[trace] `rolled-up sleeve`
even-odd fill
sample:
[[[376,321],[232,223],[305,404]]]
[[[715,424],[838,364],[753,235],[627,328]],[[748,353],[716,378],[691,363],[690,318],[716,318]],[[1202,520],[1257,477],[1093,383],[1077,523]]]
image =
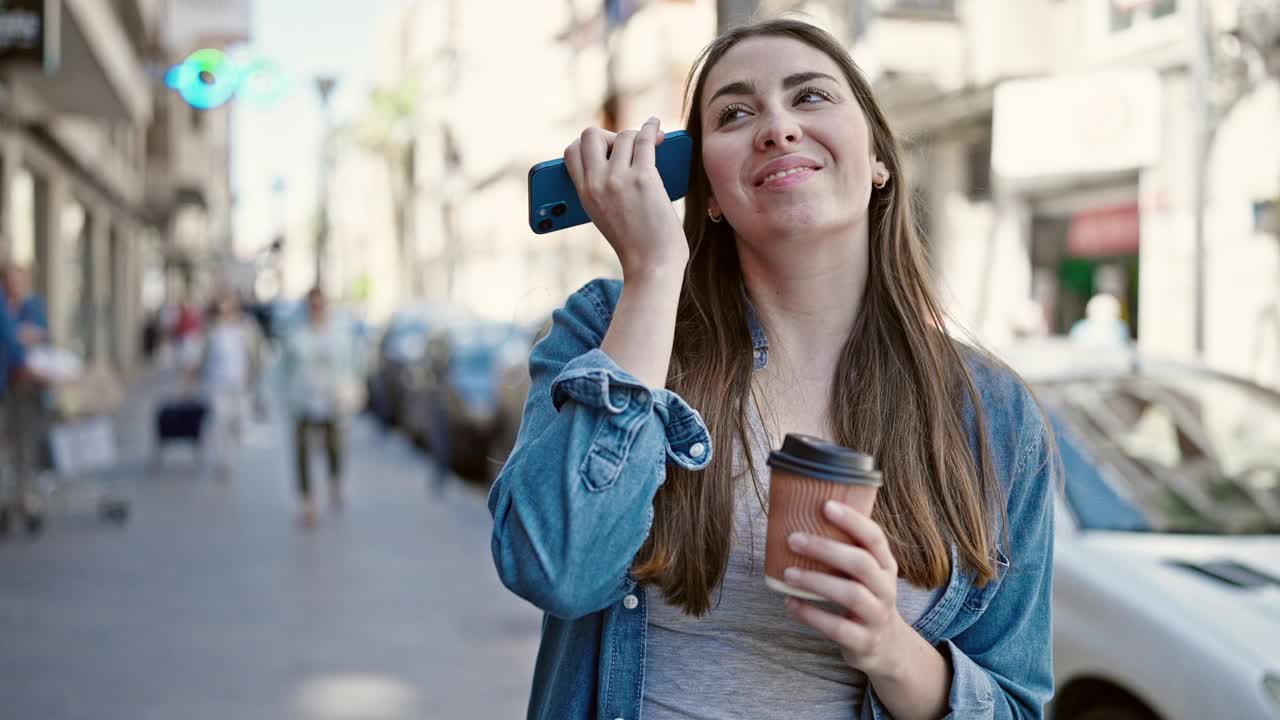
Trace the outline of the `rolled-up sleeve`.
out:
[[[668,461],[693,470],[702,470],[711,459],[710,437],[701,416],[674,392],[646,387],[599,349],[610,318],[609,289],[598,281],[582,289],[554,314],[551,333],[535,346],[530,358],[531,385],[515,447],[489,494],[489,508],[494,519],[492,553],[500,578],[509,589],[552,615],[569,618],[594,612],[617,600],[623,591],[628,569],[652,526],[652,499],[664,480]]]

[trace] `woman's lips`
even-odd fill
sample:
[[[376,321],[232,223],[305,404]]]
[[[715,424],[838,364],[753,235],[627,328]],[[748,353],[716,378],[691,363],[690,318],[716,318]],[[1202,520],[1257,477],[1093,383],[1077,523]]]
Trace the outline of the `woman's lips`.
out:
[[[819,172],[819,168],[805,167],[795,167],[779,173],[775,173],[767,177],[759,187],[764,190],[771,191],[781,191],[795,187],[807,181]]]

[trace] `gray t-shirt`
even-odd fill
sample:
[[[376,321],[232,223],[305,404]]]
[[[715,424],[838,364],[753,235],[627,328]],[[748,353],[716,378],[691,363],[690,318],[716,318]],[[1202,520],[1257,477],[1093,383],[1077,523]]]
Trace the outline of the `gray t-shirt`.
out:
[[[865,675],[849,667],[835,644],[786,612],[784,596],[767,588],[764,582],[764,554],[767,519],[759,497],[768,498],[767,441],[757,416],[752,418],[751,451],[761,480],[758,494],[739,447],[735,455],[736,495],[734,536],[724,582],[713,594],[711,611],[698,619],[666,603],[657,588],[650,588],[642,718],[646,720],[736,720],[743,717],[806,720],[848,719],[856,717],[865,690]],[[911,625],[936,603],[943,589],[922,590],[899,578],[897,602],[899,613]]]

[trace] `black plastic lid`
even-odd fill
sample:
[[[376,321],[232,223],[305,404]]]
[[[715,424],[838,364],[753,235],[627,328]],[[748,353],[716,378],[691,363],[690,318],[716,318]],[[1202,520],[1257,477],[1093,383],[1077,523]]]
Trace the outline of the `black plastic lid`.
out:
[[[830,481],[850,484],[882,486],[882,473],[875,469],[875,461],[871,455],[847,448],[815,437],[798,434],[787,434],[784,439],[782,448],[769,453],[768,465],[804,475]]]

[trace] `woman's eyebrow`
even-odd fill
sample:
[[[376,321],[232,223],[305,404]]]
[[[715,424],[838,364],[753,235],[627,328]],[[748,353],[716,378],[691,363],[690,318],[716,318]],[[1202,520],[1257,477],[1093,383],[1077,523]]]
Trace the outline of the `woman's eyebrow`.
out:
[[[792,74],[784,78],[781,86],[785,89],[789,89],[801,84],[817,79],[825,79],[833,82],[837,82],[835,78],[825,73],[812,71]]]
[[[752,95],[756,93],[756,86],[750,81],[736,81],[727,84],[718,89],[710,98],[707,102],[708,105],[713,102],[719,97],[725,95]]]
[[[716,90],[707,102],[708,106],[722,95],[752,95],[757,93],[755,84],[750,81],[733,81]],[[785,77],[782,82],[782,88],[788,89],[816,79],[824,79],[834,82],[838,82],[835,78],[826,73],[810,71],[791,74]]]

